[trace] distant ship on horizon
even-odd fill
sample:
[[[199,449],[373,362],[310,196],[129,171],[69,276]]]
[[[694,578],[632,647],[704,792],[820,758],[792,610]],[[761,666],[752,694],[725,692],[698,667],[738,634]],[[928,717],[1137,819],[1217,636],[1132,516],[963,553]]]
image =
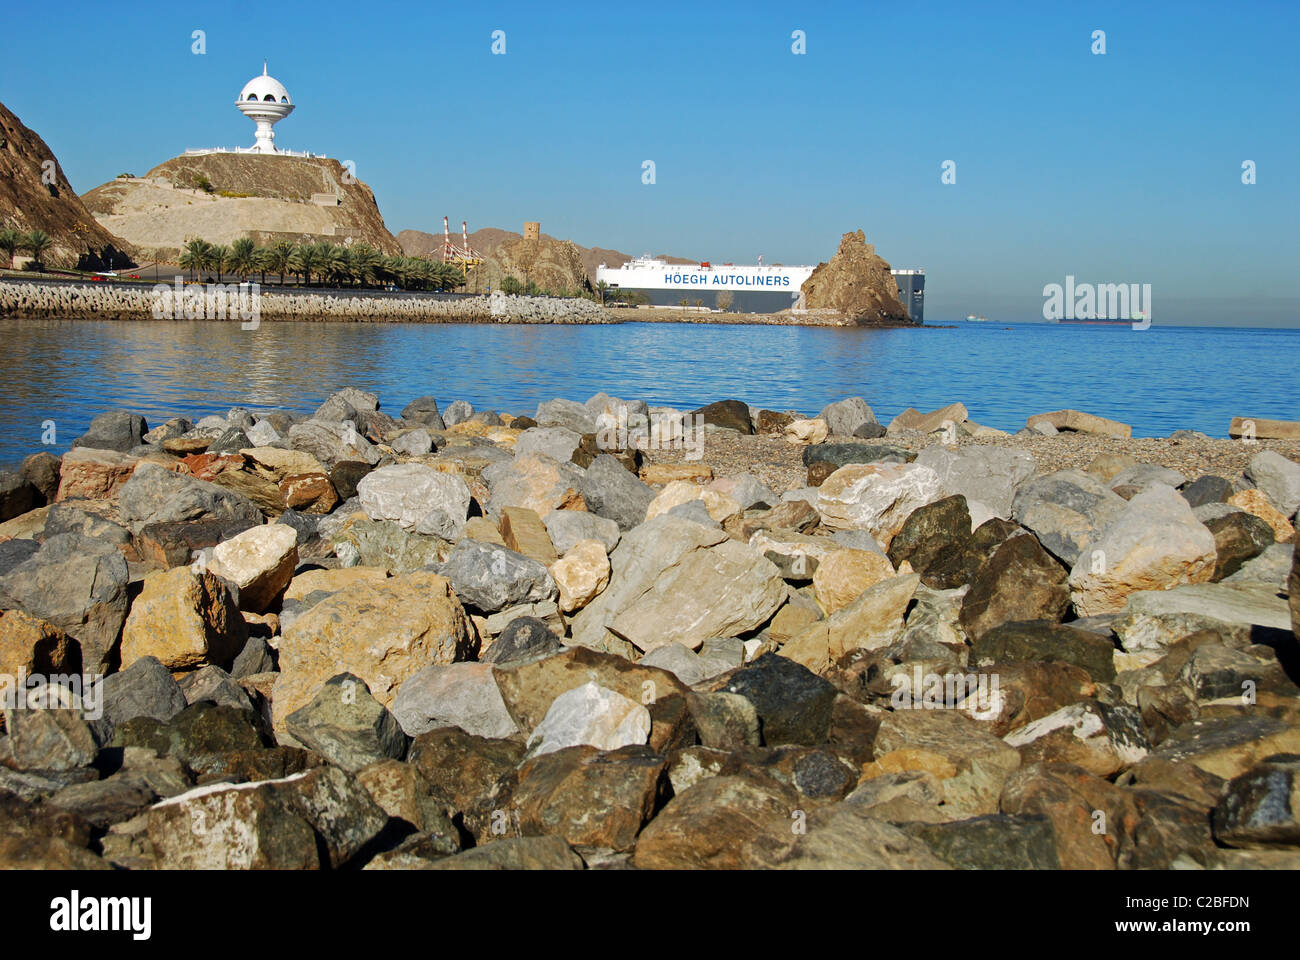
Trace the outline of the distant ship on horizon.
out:
[[[974,322],[985,323],[990,322],[987,317],[970,314],[965,318],[967,322]]]

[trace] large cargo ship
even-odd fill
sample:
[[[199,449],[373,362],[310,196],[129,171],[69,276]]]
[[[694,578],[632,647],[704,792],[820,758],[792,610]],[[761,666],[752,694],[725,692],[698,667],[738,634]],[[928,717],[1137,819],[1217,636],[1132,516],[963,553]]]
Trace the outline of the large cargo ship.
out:
[[[726,310],[745,313],[773,313],[800,306],[801,287],[816,267],[810,266],[712,264],[706,261],[695,264],[674,264],[645,255],[614,269],[603,264],[598,267],[596,281],[608,284],[610,298],[617,300],[619,293],[631,291],[647,304],[663,306],[699,305],[712,309],[722,309],[717,299],[723,293]],[[924,296],[924,270],[892,270],[900,298],[913,320],[923,322]]]

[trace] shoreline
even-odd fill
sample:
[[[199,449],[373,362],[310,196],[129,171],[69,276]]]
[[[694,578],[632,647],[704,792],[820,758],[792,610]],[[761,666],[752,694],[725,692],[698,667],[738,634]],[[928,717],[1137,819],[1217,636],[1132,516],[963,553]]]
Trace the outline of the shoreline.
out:
[[[274,322],[484,323],[595,325],[644,322],[837,327],[881,329],[925,329],[924,325],[885,323],[860,324],[825,312],[800,317],[789,314],[691,314],[672,316],[673,311],[611,309],[582,298],[511,296],[501,294],[447,298],[436,295],[400,297],[371,295],[359,290],[341,290],[337,293],[295,292],[278,289],[260,289],[255,303],[236,294],[239,284],[186,284],[184,302],[170,295],[172,283],[97,286],[91,283],[10,281],[0,277],[0,318],[23,320],[149,321]],[[156,295],[156,287],[166,288],[169,294]],[[213,294],[218,286],[229,294]]]

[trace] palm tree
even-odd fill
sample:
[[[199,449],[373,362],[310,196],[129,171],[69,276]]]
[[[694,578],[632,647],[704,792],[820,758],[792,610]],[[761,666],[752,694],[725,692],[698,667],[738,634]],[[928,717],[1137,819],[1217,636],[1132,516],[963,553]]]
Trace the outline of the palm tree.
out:
[[[231,244],[229,259],[231,270],[241,277],[241,281],[246,282],[249,273],[253,272],[257,267],[257,248],[255,243],[250,237],[243,237],[236,240]]]
[[[395,278],[404,290],[406,289],[409,275],[408,258],[400,256],[390,256],[385,259],[384,264],[385,270]]]
[[[322,262],[321,271],[338,287],[343,281],[350,278],[350,261],[347,248],[326,242],[321,242],[318,246],[319,255]]]
[[[182,269],[190,269],[195,276],[207,267],[208,263],[210,245],[202,239],[196,238],[186,242],[179,263]]]
[[[225,267],[231,258],[231,248],[224,245],[216,245],[211,247],[209,252],[210,256],[209,266],[215,267],[216,273],[216,282],[220,283],[222,279],[222,275]]]
[[[607,281],[601,280],[596,283],[596,290],[599,296],[599,300],[602,307],[605,303],[605,300],[609,285]]]
[[[349,251],[350,271],[353,277],[364,287],[368,279],[374,282],[381,267],[382,260],[377,251],[365,244],[360,244]]]
[[[466,279],[460,270],[451,264],[443,262],[433,262],[432,267],[432,276],[437,289],[442,290],[453,289],[464,284]]]
[[[44,231],[37,229],[29,232],[23,237],[21,246],[31,252],[33,260],[38,267],[43,266],[42,257],[53,243],[52,237]]]
[[[319,254],[315,244],[299,244],[293,249],[290,259],[290,269],[300,275],[302,286],[310,285],[311,274],[321,266]]]
[[[12,268],[16,250],[23,246],[23,235],[16,229],[10,227],[6,227],[0,230],[0,249],[5,250],[8,255],[9,266]]]
[[[264,269],[279,273],[281,288],[284,284],[286,274],[289,270],[294,251],[294,245],[286,240],[279,240],[272,246],[261,251],[264,257]]]

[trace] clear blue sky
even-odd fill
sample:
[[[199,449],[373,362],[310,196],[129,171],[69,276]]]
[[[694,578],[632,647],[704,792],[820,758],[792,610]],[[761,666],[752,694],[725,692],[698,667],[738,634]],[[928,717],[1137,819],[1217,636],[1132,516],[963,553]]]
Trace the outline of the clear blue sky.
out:
[[[277,144],[351,160],[375,193],[389,228],[439,230],[442,218],[519,230],[524,219],[540,219],[544,232],[590,245],[737,262],[815,263],[832,255],[841,232],[861,228],[891,265],[927,269],[927,320],[939,321],[976,312],[1007,321],[1039,319],[1044,285],[1052,282],[1152,283],[1155,321],[1300,325],[1294,277],[1300,264],[1300,132],[1300,3],[1224,3],[548,4],[317,3],[7,4],[0,40],[0,98],[53,147],[74,187],[82,192],[125,171],[138,174],[191,146],[251,145],[254,126],[232,104],[240,88],[267,60],[298,106],[277,128]],[[1257,184],[1241,184],[1242,161],[1256,161]],[[506,55],[491,54],[491,33],[506,31]],[[190,53],[195,29],[206,30],[206,54]],[[1093,55],[1091,33],[1105,30],[1107,54]],[[657,183],[642,185],[642,161],[654,160]],[[945,160],[956,161],[956,184],[940,183]],[[795,29],[806,31],[806,55],[791,52]]]

